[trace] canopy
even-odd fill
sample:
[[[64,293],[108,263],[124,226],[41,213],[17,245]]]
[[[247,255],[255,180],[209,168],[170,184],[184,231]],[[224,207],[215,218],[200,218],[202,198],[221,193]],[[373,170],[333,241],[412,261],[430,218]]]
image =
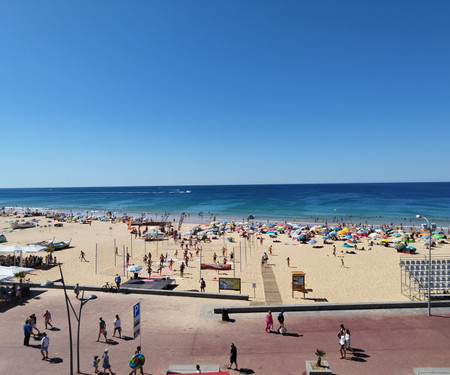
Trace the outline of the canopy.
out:
[[[33,268],[20,267],[14,266],[7,267],[3,266],[0,266],[0,280],[7,280],[14,277],[15,273],[22,272],[28,273],[34,270]]]
[[[20,251],[26,253],[33,253],[48,249],[47,248],[47,247],[36,245],[1,245],[0,248],[0,252],[7,253],[12,253],[18,251]]]

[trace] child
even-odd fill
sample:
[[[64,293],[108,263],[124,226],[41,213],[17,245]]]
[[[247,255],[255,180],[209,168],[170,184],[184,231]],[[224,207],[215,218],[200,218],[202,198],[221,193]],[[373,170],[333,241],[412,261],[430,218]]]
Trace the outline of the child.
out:
[[[98,356],[94,356],[94,359],[92,364],[95,370],[95,373],[98,373],[98,368],[99,362],[100,360]]]

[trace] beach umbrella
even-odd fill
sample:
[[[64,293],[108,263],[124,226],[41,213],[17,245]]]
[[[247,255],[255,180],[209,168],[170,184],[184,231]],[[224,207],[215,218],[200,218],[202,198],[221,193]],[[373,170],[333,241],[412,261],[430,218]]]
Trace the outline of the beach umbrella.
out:
[[[406,245],[402,242],[399,243],[395,245],[394,244],[394,248],[400,251],[402,251],[406,249]]]
[[[322,239],[328,239],[330,237],[326,236],[322,236]]]
[[[345,236],[346,239],[350,239],[353,237],[349,234],[348,234],[346,235]]]
[[[127,268],[127,270],[130,272],[138,272],[143,269],[142,268],[140,265],[132,265]]]
[[[313,239],[312,238],[309,242],[308,240],[308,244],[309,244],[313,245],[317,243],[317,241]]]
[[[333,231],[328,234],[332,236],[333,236],[337,235],[337,232],[335,231]]]
[[[372,233],[368,235],[370,236],[368,237],[374,238],[378,236],[378,234],[376,233]]]
[[[383,239],[387,239],[388,238],[387,235],[383,234],[383,235],[378,236]]]

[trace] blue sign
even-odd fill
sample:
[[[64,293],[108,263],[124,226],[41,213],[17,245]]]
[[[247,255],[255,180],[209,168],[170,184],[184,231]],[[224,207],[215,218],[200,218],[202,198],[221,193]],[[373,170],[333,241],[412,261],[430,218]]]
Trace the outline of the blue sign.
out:
[[[140,313],[140,302],[139,302],[133,306],[133,317],[135,318],[139,317]]]

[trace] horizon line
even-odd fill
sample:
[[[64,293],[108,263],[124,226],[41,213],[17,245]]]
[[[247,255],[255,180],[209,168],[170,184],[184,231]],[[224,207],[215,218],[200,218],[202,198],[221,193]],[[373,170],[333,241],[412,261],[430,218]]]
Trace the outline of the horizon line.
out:
[[[0,189],[48,189],[79,188],[95,188],[138,187],[184,187],[229,186],[264,186],[262,185],[270,186],[293,185],[342,185],[371,184],[426,184],[445,183],[449,183],[450,181],[395,181],[393,182],[331,182],[309,183],[264,183],[242,184],[206,184],[184,185],[105,185],[101,186],[97,185],[87,186],[45,186],[23,187],[0,187]]]

